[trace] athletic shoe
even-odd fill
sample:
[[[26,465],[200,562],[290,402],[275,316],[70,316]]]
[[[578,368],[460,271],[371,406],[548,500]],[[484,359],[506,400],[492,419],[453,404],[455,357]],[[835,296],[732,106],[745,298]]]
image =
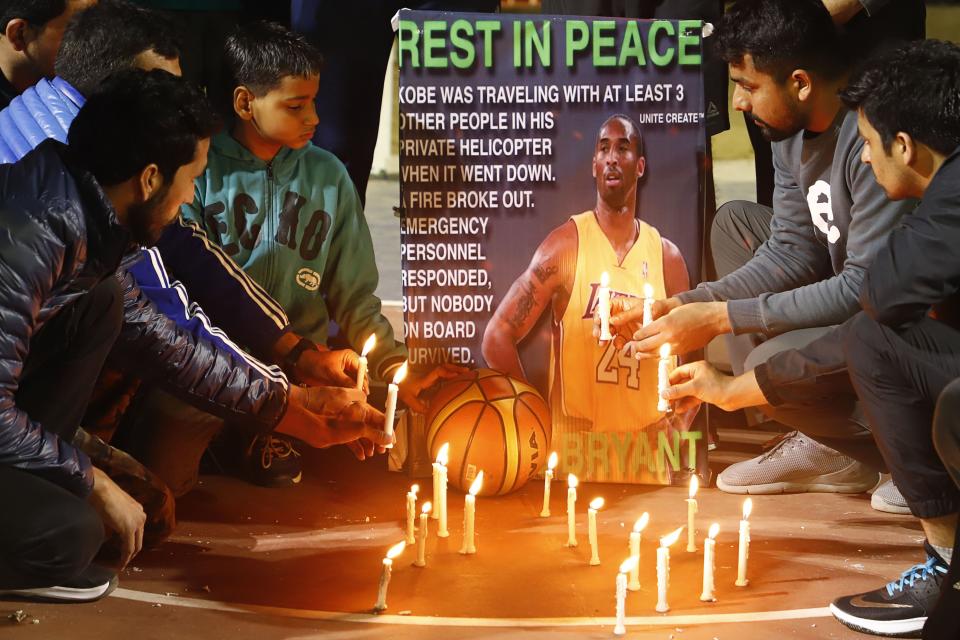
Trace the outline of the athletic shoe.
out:
[[[843,624],[859,632],[890,637],[919,638],[929,614],[940,596],[941,584],[948,569],[941,559],[928,549],[928,558],[926,562],[912,567],[903,573],[900,578],[877,590],[837,599],[830,606],[831,613]]]
[[[795,431],[786,434],[767,451],[757,457],[728,466],[717,478],[717,487],[726,493],[743,494],[769,494],[814,492],[835,493],[861,493],[869,490],[878,484],[879,473],[859,462],[827,447]]]
[[[11,597],[42,602],[72,602],[76,603],[91,602],[101,599],[115,589],[118,583],[116,572],[92,563],[78,576],[59,585],[39,588],[0,591],[0,597]]]
[[[873,493],[871,497],[871,507],[876,510],[887,513],[909,515],[911,514],[910,508],[897,487],[892,480],[888,480],[880,485]]]
[[[201,473],[220,473],[234,476],[256,485],[274,488],[296,485],[302,478],[302,467],[300,455],[289,438],[274,434],[252,436],[242,429],[228,428],[208,448],[207,453],[213,465],[201,465]]]

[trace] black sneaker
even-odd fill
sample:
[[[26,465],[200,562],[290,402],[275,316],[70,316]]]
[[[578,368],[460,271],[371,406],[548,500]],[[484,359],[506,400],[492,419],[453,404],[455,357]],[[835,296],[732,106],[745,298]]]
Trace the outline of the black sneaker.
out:
[[[291,441],[284,437],[272,434],[255,436],[244,451],[243,470],[243,477],[251,483],[267,487],[279,487],[297,485],[302,480],[302,465],[299,452],[295,449]]]
[[[926,562],[912,567],[903,573],[900,578],[879,589],[861,594],[839,598],[830,604],[830,610],[839,621],[849,627],[860,632],[889,637],[919,638],[929,613],[939,599],[941,584],[948,568],[942,560],[928,550],[928,558]]]
[[[117,575],[114,571],[92,563],[78,576],[59,585],[47,587],[0,591],[0,597],[10,597],[41,602],[71,602],[76,603],[91,602],[101,599],[113,591],[118,585]]]

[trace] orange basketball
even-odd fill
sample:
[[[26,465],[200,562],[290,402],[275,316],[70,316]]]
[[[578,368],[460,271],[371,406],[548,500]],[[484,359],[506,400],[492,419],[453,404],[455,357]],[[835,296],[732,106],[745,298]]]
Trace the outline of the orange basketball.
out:
[[[427,447],[434,459],[443,443],[449,443],[449,482],[466,493],[480,469],[485,473],[480,495],[503,495],[520,488],[546,463],[551,434],[550,412],[543,398],[532,386],[490,369],[478,369],[445,382],[431,400],[427,421]]]

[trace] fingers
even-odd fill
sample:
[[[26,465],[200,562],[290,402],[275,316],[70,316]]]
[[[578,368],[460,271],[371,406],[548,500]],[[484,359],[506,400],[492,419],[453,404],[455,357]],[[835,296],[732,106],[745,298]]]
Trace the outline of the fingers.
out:
[[[702,361],[690,363],[681,365],[673,369],[670,373],[668,379],[671,384],[676,384],[695,378],[702,365]]]
[[[618,298],[611,303],[611,313],[610,324],[614,326],[634,322],[642,322],[643,316],[643,305],[615,304],[620,299]]]
[[[687,397],[697,397],[699,390],[699,385],[695,379],[684,382],[667,387],[661,394],[666,400],[676,400]]]
[[[395,439],[393,434],[388,434],[384,431],[380,429],[374,428],[368,425],[363,425],[361,433],[361,437],[365,438],[371,442],[375,446],[384,448],[395,443]]]
[[[364,461],[366,458],[364,447],[361,445],[359,440],[356,440],[345,443],[347,447],[359,461]]]

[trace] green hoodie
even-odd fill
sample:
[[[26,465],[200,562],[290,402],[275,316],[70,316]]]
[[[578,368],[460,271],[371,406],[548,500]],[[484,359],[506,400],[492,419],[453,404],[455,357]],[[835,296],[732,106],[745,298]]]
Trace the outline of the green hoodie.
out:
[[[377,334],[377,347],[370,357],[370,375],[383,380],[393,368],[407,358],[406,346],[396,342],[389,322],[381,313],[381,301],[374,295],[378,277],[371,237],[358,195],[344,165],[330,153],[311,144],[299,149],[283,148],[268,164],[256,157],[225,131],[213,138],[205,172],[197,179],[195,203],[182,209],[183,217],[198,224],[245,272],[264,287],[285,309],[293,331],[322,345],[327,343],[329,322],[334,320],[352,348],[359,352],[370,333]]]

